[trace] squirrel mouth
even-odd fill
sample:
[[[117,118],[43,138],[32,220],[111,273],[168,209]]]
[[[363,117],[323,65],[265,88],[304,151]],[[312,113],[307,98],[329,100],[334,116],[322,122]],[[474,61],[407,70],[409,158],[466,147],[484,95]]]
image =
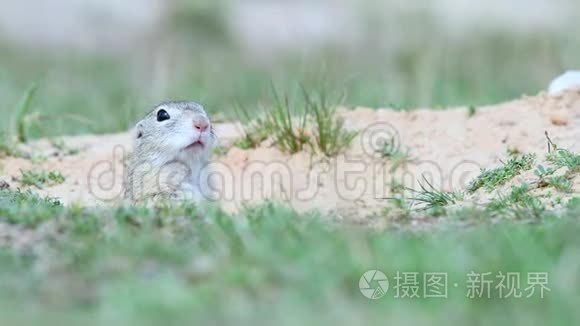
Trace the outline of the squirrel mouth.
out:
[[[204,147],[204,145],[202,141],[201,140],[197,140],[192,143],[185,148],[186,150],[191,149],[200,149]]]

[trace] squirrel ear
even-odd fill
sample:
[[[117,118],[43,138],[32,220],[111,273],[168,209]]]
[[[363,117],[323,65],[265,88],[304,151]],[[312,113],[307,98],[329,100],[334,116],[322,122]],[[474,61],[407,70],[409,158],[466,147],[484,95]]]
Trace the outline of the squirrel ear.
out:
[[[137,125],[136,132],[136,138],[138,139],[142,137],[143,135],[143,131],[141,129],[142,126],[141,125]]]

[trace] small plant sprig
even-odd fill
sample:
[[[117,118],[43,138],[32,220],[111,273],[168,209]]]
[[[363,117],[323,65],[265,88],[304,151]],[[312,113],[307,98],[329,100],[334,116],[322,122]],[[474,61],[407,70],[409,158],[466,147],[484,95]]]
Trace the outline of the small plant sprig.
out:
[[[513,186],[508,196],[500,196],[492,200],[484,209],[493,216],[498,216],[509,215],[521,219],[532,217],[533,218],[540,218],[545,209],[545,207],[537,196],[532,195],[530,192],[530,186],[526,183],[519,186]]]
[[[220,156],[221,156],[225,155],[228,151],[230,147],[229,146],[225,146],[221,144],[216,144],[213,149],[212,151],[213,155]]]
[[[58,199],[50,197],[41,197],[30,190],[23,191],[20,189],[15,190],[0,190],[0,201],[6,200],[11,203],[18,205],[30,205],[35,206],[41,204],[45,204],[54,207],[62,206],[62,203]]]
[[[238,102],[235,106],[235,110],[242,127],[243,131],[243,137],[237,140],[233,145],[242,149],[256,148],[260,143],[268,138],[270,131],[266,122],[263,118],[252,119],[247,109]]]
[[[411,191],[416,194],[415,196],[410,198],[411,200],[416,201],[424,205],[418,209],[421,210],[432,210],[441,211],[447,206],[454,204],[461,198],[461,194],[447,192],[438,190],[423,176],[423,180],[427,184],[425,185],[420,182],[419,183],[421,190],[407,189]]]
[[[29,114],[31,106],[31,103],[37,91],[38,87],[35,83],[28,88],[19,101],[10,120],[9,133],[0,135],[0,157],[13,156],[23,156],[23,153],[20,152],[17,147],[18,143],[26,142],[28,139]]]
[[[70,156],[76,155],[81,152],[79,148],[70,147],[66,144],[64,140],[60,139],[54,139],[51,141],[51,145],[57,150],[59,155]]]
[[[42,126],[47,124],[42,122],[58,119],[59,120],[69,120],[91,127],[95,125],[94,121],[87,119],[81,115],[71,114],[60,114],[57,116],[32,111],[33,106],[33,102],[38,92],[39,88],[38,83],[33,83],[27,88],[14,109],[9,123],[8,141],[16,144],[25,143],[30,139],[32,132],[36,131],[42,133],[48,131]]]
[[[476,179],[472,181],[467,190],[469,193],[473,193],[483,187],[488,191],[491,191],[505,183],[521,173],[523,171],[531,169],[535,159],[535,154],[524,154],[524,155],[513,157],[511,158],[501,166],[491,170],[487,170],[483,169],[480,175]]]
[[[409,163],[413,161],[413,159],[410,154],[410,150],[408,148],[402,149],[400,145],[397,144],[396,137],[394,136],[389,139],[383,141],[378,147],[376,151],[381,156],[390,160],[392,164],[389,170],[392,172],[396,171],[399,167],[404,166]]]
[[[470,118],[474,116],[477,112],[477,107],[473,105],[470,105],[467,110],[467,116]]]
[[[47,171],[36,172],[31,170],[28,171],[20,170],[21,174],[20,182],[26,186],[34,186],[40,190],[43,186],[49,186],[61,184],[65,181],[65,178],[60,172],[54,171],[47,172]]]
[[[326,98],[326,94],[323,90],[315,96],[309,94],[303,86],[302,89],[306,107],[306,112],[313,115],[315,123],[313,135],[315,148],[328,157],[333,156],[337,154],[350,145],[353,139],[357,136],[358,132],[354,131],[349,131],[344,129],[344,120],[334,115],[335,112],[327,102]]]
[[[266,128],[273,133],[274,140],[279,148],[283,151],[292,154],[299,152],[310,143],[311,139],[306,129],[308,115],[306,110],[299,112],[293,112],[290,102],[287,96],[280,98],[274,86],[272,86],[274,101],[273,107],[266,114]],[[292,118],[295,113],[298,113],[297,118]]]
[[[543,183],[547,177],[553,175],[556,171],[554,168],[550,167],[545,168],[543,165],[538,165],[534,171],[534,173],[540,180],[539,184],[540,183]]]
[[[552,163],[558,168],[568,168],[567,174],[572,174],[580,172],[580,155],[573,153],[569,150],[560,148],[551,140],[547,131],[546,130],[545,134],[548,144],[548,151],[547,160]]]
[[[248,111],[238,105],[237,112],[243,127],[244,136],[233,145],[245,149],[257,147],[260,143],[270,137],[279,149],[287,153],[293,154],[302,150],[307,147],[328,157],[334,156],[346,148],[358,134],[358,132],[344,129],[344,119],[335,117],[335,111],[327,101],[326,93],[322,91],[313,96],[302,87],[304,106],[302,110],[298,110],[291,102],[287,96],[280,96],[272,84],[273,104],[267,109],[263,109],[263,114],[261,118],[251,119]]]
[[[549,186],[551,186],[557,190],[561,192],[567,193],[571,193],[573,192],[572,183],[569,179],[563,176],[554,176],[547,179],[546,182]]]
[[[33,83],[26,91],[20,100],[14,112],[14,115],[11,122],[11,130],[12,136],[16,141],[21,142],[26,142],[28,139],[28,129],[29,125],[31,104],[33,99],[35,96],[38,89],[38,85]]]
[[[552,167],[547,167],[546,169],[543,165],[538,165],[534,172],[539,179],[537,183],[537,187],[542,187],[551,186],[557,190],[563,192],[572,192],[572,183],[567,177],[563,176],[553,176],[553,174],[560,168],[556,169]]]
[[[17,144],[15,143],[10,141],[4,134],[0,134],[0,158],[11,156],[17,157],[24,156],[24,154],[17,148]]]

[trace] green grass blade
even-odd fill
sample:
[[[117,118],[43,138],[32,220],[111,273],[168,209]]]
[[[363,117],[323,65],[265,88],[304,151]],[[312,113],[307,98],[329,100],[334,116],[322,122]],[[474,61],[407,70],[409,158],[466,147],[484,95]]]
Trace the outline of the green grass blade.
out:
[[[28,139],[27,135],[26,116],[30,113],[32,101],[38,89],[38,84],[32,84],[26,91],[22,97],[19,102],[15,109],[13,117],[11,123],[11,136],[19,142],[26,142]]]

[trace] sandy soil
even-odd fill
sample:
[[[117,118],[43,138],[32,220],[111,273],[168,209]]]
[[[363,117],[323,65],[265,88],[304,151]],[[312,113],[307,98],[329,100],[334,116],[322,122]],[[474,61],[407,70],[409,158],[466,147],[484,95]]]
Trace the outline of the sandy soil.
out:
[[[562,147],[580,152],[580,91],[571,91],[561,95],[551,97],[544,93],[497,105],[477,108],[475,114],[469,118],[467,107],[446,110],[420,109],[408,112],[399,112],[388,109],[357,108],[353,110],[339,109],[338,113],[346,120],[346,127],[361,132],[346,152],[333,159],[329,159],[307,152],[287,156],[266,142],[258,149],[246,150],[228,146],[241,134],[241,128],[235,123],[216,124],[220,144],[225,148],[222,154],[215,156],[215,168],[223,207],[234,211],[243,205],[268,200],[285,202],[299,211],[317,209],[354,219],[367,217],[381,211],[387,204],[384,198],[390,196],[391,182],[396,180],[409,187],[418,188],[417,181],[427,178],[436,188],[458,191],[463,190],[482,168],[491,168],[507,157],[508,150],[537,154],[542,158],[548,149],[544,131],[548,131],[552,139]],[[6,158],[1,160],[1,180],[7,181],[11,187],[25,189],[18,180],[21,170],[58,170],[67,178],[63,184],[32,190],[44,195],[56,197],[66,204],[77,203],[90,206],[114,204],[121,194],[124,156],[131,150],[130,133],[107,135],[91,135],[62,138],[67,148],[78,149],[79,153],[66,156],[66,150],[57,149],[46,139],[31,144],[29,149],[46,157],[41,159]],[[400,151],[408,150],[413,161],[393,171],[393,162],[375,153],[380,143],[392,137]]]

